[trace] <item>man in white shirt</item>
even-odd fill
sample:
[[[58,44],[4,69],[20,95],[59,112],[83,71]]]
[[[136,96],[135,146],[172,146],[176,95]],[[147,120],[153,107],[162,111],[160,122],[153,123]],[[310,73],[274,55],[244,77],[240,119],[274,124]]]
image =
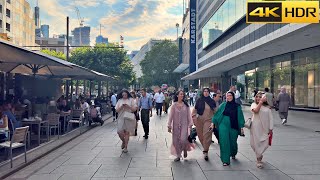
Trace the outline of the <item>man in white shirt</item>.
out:
[[[157,115],[160,115],[161,117],[162,113],[162,109],[163,103],[165,99],[164,95],[161,91],[160,89],[159,92],[156,93],[154,97],[154,98],[156,105],[156,111]],[[161,110],[160,111],[160,112],[157,111]]]
[[[189,101],[190,105],[190,106],[194,106],[194,102],[195,104],[194,99],[195,94],[191,91],[189,91],[189,96],[190,100],[189,98],[190,103]]]
[[[115,109],[117,102],[117,98],[116,94],[113,93],[111,97],[111,105],[113,113],[113,121],[114,121],[118,118],[118,114]]]
[[[235,95],[235,102],[241,105],[242,103],[240,98],[241,96],[240,92],[237,90],[236,86],[230,86],[230,88],[229,92],[233,92]]]

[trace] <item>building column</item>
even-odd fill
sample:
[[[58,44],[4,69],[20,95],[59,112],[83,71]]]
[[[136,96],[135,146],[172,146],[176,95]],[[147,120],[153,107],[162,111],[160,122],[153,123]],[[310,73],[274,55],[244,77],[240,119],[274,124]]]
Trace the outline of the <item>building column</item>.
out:
[[[76,93],[75,91],[77,97],[79,94],[79,80],[76,80],[76,91],[75,89]]]
[[[73,89],[74,91],[73,86],[73,80],[71,78],[70,82],[71,90],[71,98],[73,94]]]
[[[273,60],[271,57],[270,62],[270,72],[271,76],[269,77],[271,77],[270,86],[270,91],[273,95],[275,93],[274,90],[274,75],[273,68],[274,68],[273,64]]]
[[[102,85],[101,81],[98,81],[98,96],[100,99],[101,95],[101,83]]]
[[[89,90],[89,95],[91,99],[92,91],[92,81],[90,79],[89,83],[89,87],[90,85]]]
[[[83,80],[83,91],[85,98],[86,96],[87,87],[86,84],[86,80]]]
[[[228,91],[230,87],[231,81],[231,76],[226,73],[224,73],[221,77],[222,82],[221,87],[222,85],[222,89],[221,90],[222,94]]]
[[[290,68],[291,76],[291,84],[290,82],[291,86],[291,94],[290,98],[291,96],[291,102],[293,107],[295,104],[295,94],[294,89],[295,91],[295,73],[294,68],[291,67],[293,67],[292,64]],[[291,63],[295,62],[294,61],[294,53],[291,53]]]
[[[66,80],[65,86],[66,90],[65,89],[66,96],[65,96],[68,101],[69,97],[69,80]]]

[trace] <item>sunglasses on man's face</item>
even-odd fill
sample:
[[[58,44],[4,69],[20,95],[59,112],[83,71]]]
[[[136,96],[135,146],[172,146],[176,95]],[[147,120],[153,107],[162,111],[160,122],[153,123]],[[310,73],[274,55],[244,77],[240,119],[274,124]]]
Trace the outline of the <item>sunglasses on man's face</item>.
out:
[[[206,92],[210,92],[208,91],[203,91]]]
[[[256,96],[256,98],[262,98],[262,96]]]

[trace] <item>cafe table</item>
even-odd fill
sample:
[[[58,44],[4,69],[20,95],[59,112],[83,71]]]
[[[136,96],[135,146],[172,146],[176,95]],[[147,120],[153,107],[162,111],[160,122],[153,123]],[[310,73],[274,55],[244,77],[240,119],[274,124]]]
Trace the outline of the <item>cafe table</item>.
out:
[[[49,137],[49,128],[48,121],[42,120],[41,118],[37,118],[31,117],[28,119],[23,119],[22,121],[22,125],[25,126],[29,126],[30,134],[31,136],[31,130],[32,125],[36,125],[37,127],[37,132],[38,138],[37,136],[38,144],[39,145],[40,145],[41,137],[40,138],[41,132],[41,126],[45,126],[46,124],[47,130],[47,140]]]

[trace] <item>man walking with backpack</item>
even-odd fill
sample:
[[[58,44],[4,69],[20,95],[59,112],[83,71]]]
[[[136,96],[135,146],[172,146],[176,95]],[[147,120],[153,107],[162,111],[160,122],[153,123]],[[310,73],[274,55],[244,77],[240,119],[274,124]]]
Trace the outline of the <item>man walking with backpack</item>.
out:
[[[152,117],[152,99],[147,95],[146,90],[147,89],[142,89],[141,92],[142,95],[139,100],[139,109],[141,109],[141,120],[145,134],[143,137],[146,139],[148,139],[149,133],[149,125],[150,117]]]

